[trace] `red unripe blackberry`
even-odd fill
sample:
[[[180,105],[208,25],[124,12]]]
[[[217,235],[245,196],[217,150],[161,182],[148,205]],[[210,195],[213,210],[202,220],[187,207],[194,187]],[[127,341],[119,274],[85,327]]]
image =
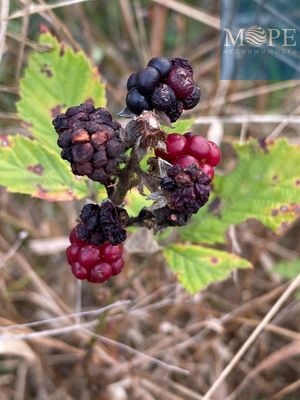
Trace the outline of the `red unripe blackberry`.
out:
[[[90,282],[103,282],[113,275],[117,275],[121,271],[124,266],[124,261],[122,257],[123,249],[122,245],[113,246],[107,242],[98,246],[79,240],[76,228],[71,231],[70,237],[71,245],[67,248],[66,252],[68,263],[70,264],[73,275],[77,278],[82,280],[86,279]]]
[[[178,165],[184,169],[192,165],[194,165],[199,168],[200,166],[200,164],[198,160],[194,157],[190,155],[182,155],[174,159],[173,163],[174,165]]]
[[[209,156],[210,154],[210,146],[207,140],[203,137],[199,135],[192,135],[187,137],[187,141],[186,150],[187,154],[191,155],[196,158],[199,162],[205,162]]]
[[[208,141],[210,148],[209,156],[208,157],[206,162],[212,166],[212,167],[218,165],[221,159],[221,153],[220,149],[217,144],[211,141]]]
[[[86,204],[83,208],[80,215],[81,222],[72,230],[69,236],[71,244],[66,250],[66,254],[69,265],[70,264],[73,275],[79,279],[85,279],[91,282],[102,282],[114,275],[118,274],[124,266],[124,262],[122,257],[123,247],[120,242],[125,240],[126,236],[126,231],[122,227],[126,222],[128,216],[126,212],[123,208],[116,206],[108,200],[103,202],[100,206],[96,204]],[[110,244],[108,237],[113,241],[116,245]]]

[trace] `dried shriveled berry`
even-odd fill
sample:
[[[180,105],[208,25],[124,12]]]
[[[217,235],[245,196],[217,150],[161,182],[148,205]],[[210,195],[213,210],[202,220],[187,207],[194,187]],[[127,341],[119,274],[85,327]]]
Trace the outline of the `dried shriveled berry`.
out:
[[[77,175],[86,175],[91,179],[99,182],[107,186],[112,184],[120,172],[121,164],[126,158],[125,153],[127,148],[125,143],[122,139],[122,128],[120,124],[112,118],[111,114],[104,107],[96,108],[90,103],[82,103],[84,104],[67,109],[66,113],[58,115],[53,121],[53,125],[59,136],[57,141],[58,145],[62,150],[61,154],[62,158],[70,162],[73,173]],[[114,168],[111,167],[113,163]]]
[[[201,91],[198,85],[194,84],[194,88],[190,94],[188,95],[183,99],[182,98],[183,108],[184,110],[188,110],[192,109],[199,103],[201,96]]]
[[[78,226],[78,237],[84,241],[88,241],[93,244],[98,245],[107,242],[113,245],[117,245],[125,241],[126,237],[126,232],[125,228],[128,217],[128,215],[125,209],[117,206],[108,200],[99,205],[95,204],[86,204],[83,208],[80,214],[80,218],[81,222]]]
[[[152,107],[158,110],[159,110],[163,111],[167,113],[177,102],[177,100],[174,92],[168,85],[164,84],[160,84],[160,85],[156,87],[153,91],[150,99]]]

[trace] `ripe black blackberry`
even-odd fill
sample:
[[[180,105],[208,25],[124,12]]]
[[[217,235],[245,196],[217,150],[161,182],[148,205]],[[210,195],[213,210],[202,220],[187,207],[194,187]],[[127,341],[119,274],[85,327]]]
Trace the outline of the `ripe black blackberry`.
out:
[[[200,100],[201,94],[199,87],[194,81],[193,76],[193,71],[187,60],[180,58],[173,58],[169,59],[162,57],[155,57],[148,62],[147,67],[141,69],[141,70],[130,75],[127,82],[128,93],[126,99],[126,104],[128,109],[135,114],[139,115],[145,110],[151,110],[155,109],[164,112],[168,117],[171,122],[175,122],[181,115],[184,109],[191,109],[195,107]]]
[[[125,162],[125,157],[126,145],[122,138],[123,129],[119,123],[113,119],[110,113],[104,108],[96,108],[90,103],[82,103],[84,104],[67,109],[66,113],[58,115],[52,122],[55,129],[59,136],[57,141],[58,146],[62,148],[61,157],[70,162],[73,173],[77,175],[86,175],[91,179],[99,182],[107,186],[112,184],[120,171],[120,163]]]

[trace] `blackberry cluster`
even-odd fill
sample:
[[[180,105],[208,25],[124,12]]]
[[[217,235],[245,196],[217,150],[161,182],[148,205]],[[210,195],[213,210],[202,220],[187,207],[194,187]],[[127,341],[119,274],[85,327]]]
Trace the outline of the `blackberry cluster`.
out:
[[[164,112],[169,118],[171,122],[175,122],[181,115],[183,111],[194,108],[198,103],[201,96],[201,92],[199,86],[194,82],[193,75],[193,71],[187,60],[180,58],[173,58],[155,57],[148,62],[147,66],[139,71],[134,73],[128,78],[127,85],[128,93],[126,99],[126,104],[128,109],[135,114],[139,115],[145,110],[151,110],[155,109]]]
[[[126,237],[126,231],[125,227],[128,219],[128,215],[125,209],[115,205],[111,201],[107,200],[100,205],[90,203],[85,205],[81,211],[79,218],[81,222],[77,226],[76,228],[79,239],[87,243],[98,245],[108,242],[112,245],[117,245],[125,241]]]
[[[97,181],[107,186],[112,184],[115,178],[120,172],[119,164],[125,161],[125,155],[126,145],[122,138],[122,129],[120,124],[112,118],[111,114],[104,108],[96,108],[90,103],[85,103],[78,106],[68,108],[66,113],[58,115],[52,122],[55,129],[59,136],[57,143],[62,150],[61,154],[62,158],[70,162],[73,173],[77,175],[86,175],[94,181]]]
[[[168,226],[180,226],[185,225],[190,217],[194,214],[208,201],[211,189],[211,178],[195,165],[191,165],[185,168],[184,168],[179,165],[174,165],[168,169],[166,177],[162,178],[161,185],[162,194],[167,200],[166,206],[154,210],[153,214],[155,218],[155,224],[157,230]]]
[[[156,157],[159,157],[169,162],[173,165],[178,165],[184,168],[194,165],[199,168],[212,179],[214,178],[214,167],[221,161],[221,152],[218,146],[214,142],[210,141],[199,135],[194,135],[189,132],[183,135],[176,133],[168,134],[166,140],[166,150],[156,149],[155,152]]]
[[[74,228],[71,232],[69,239],[71,243],[66,252],[68,262],[71,267],[71,270],[73,274],[77,279],[84,280],[94,283],[104,282],[112,276],[119,274],[124,266],[124,261],[122,257],[123,250],[123,246],[120,244],[114,246],[107,242],[100,245],[91,244],[80,239],[78,229]]]

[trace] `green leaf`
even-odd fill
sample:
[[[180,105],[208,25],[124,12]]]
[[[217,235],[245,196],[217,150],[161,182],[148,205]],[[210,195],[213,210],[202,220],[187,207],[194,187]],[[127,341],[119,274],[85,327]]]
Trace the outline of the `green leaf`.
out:
[[[17,103],[17,108],[21,119],[26,122],[33,136],[41,143],[49,148],[59,151],[56,144],[57,136],[52,126],[51,122],[58,113],[64,112],[67,107],[78,105],[87,100],[92,99],[96,106],[105,106],[106,102],[105,93],[105,87],[96,68],[92,66],[90,62],[82,52],[75,53],[72,49],[62,43],[48,33],[41,35],[39,42],[42,47],[48,49],[48,51],[34,53],[29,57],[28,66],[26,70],[25,77],[21,80],[20,89],[21,100]]]
[[[142,208],[145,207],[149,207],[152,203],[153,202],[149,200],[148,201],[146,196],[142,196],[136,188],[133,188],[127,193],[125,201],[126,210],[130,216],[137,216]]]
[[[288,144],[286,140],[278,140],[269,145],[264,150],[255,140],[245,145],[236,145],[236,151],[239,158],[237,166],[228,176],[217,176],[214,181],[214,193],[209,203],[199,211],[190,224],[183,228],[179,232],[183,239],[194,242],[211,243],[224,242],[226,229],[232,224],[237,224],[251,218],[255,218],[277,233],[286,229],[300,215],[300,147]]]
[[[87,194],[86,180],[77,178],[71,173],[69,165],[62,160],[59,155],[36,141],[31,139],[19,136],[0,136],[0,185],[6,186],[8,191],[26,194],[29,194],[35,197],[52,201],[64,201],[84,198]]]
[[[172,127],[164,127],[165,132],[170,133],[178,133],[183,134],[190,131],[191,130],[194,123],[195,119],[181,119],[172,124]]]
[[[232,270],[239,268],[247,268],[251,267],[251,263],[231,253],[195,245],[175,244],[164,249],[164,254],[170,267],[178,276],[179,280],[185,289],[191,293],[195,293],[204,288],[211,283],[226,279]]]
[[[274,271],[276,272],[284,278],[289,279],[294,279],[300,272],[300,261],[298,260],[293,260],[295,261],[285,262],[281,262],[277,264],[273,267]]]

